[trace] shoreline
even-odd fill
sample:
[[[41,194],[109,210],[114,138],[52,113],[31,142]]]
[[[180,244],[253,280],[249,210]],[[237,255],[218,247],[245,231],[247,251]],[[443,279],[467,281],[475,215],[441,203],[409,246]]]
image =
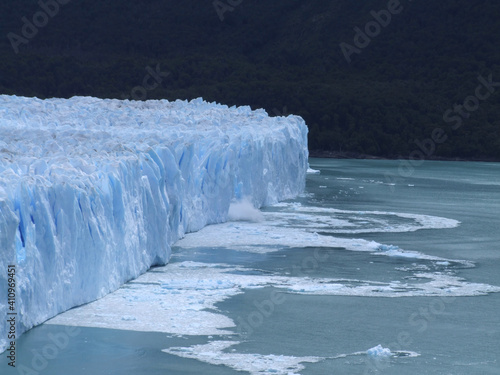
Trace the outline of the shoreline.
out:
[[[322,158],[345,159],[355,159],[378,160],[409,160],[409,158],[405,158],[401,156],[378,156],[354,152],[333,151],[321,150],[309,150],[309,158]],[[454,157],[429,156],[422,160],[437,161],[449,161],[472,162],[500,162],[500,159],[493,158],[489,157],[476,157],[470,158]]]

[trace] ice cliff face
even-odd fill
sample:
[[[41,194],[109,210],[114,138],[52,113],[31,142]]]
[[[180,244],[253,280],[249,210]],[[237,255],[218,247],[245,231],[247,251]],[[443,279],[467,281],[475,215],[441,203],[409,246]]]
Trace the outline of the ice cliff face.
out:
[[[171,245],[186,233],[227,219],[229,205],[232,200],[247,198],[257,207],[295,196],[304,188],[307,165],[307,129],[302,119],[294,116],[269,118],[264,110],[253,111],[248,107],[230,108],[200,100],[168,102],[162,101],[134,102],[83,97],[44,100],[0,95],[0,287],[2,298],[0,302],[0,351],[4,351],[7,337],[6,312],[7,266],[16,265],[17,296],[16,303],[18,334],[65,310],[101,297],[144,272],[151,266],[168,262]]]

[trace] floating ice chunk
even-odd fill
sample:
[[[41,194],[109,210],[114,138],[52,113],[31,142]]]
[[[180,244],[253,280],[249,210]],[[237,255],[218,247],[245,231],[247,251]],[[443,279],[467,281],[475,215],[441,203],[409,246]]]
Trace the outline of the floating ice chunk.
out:
[[[307,174],[320,174],[320,170],[317,170],[310,168],[307,169]]]
[[[352,356],[367,356],[371,359],[375,361],[390,358],[396,359],[400,357],[414,358],[420,356],[418,352],[398,350],[400,351],[389,351],[391,350],[380,345],[376,346],[366,351],[360,351],[348,354],[340,354],[329,358],[334,359],[339,359],[346,358]]]
[[[338,232],[347,231],[355,225],[344,219],[338,219],[320,215],[304,214],[300,205],[283,203],[275,207],[288,209],[288,211],[273,212],[263,212],[264,222],[257,222],[225,223],[206,227],[199,231],[188,235],[177,243],[177,246],[186,248],[203,247],[224,247],[239,250],[260,253],[277,251],[287,247],[339,247],[354,251],[363,251],[372,252],[377,255],[437,261],[451,261],[444,258],[432,256],[415,251],[407,251],[393,245],[386,245],[373,241],[335,237],[328,235],[317,234],[317,231],[328,232],[324,227],[335,226],[342,228]],[[462,260],[452,260],[472,268],[473,262]],[[323,209],[318,207],[318,211]]]
[[[385,348],[380,345],[380,344],[375,347],[368,349],[366,352],[367,355],[374,358],[385,358],[389,357],[393,354],[390,350],[389,348]]]
[[[438,261],[437,260],[436,265],[445,266],[449,266],[450,264],[450,262],[448,261]]]
[[[269,287],[281,289],[281,293],[376,297],[453,296],[472,296],[500,292],[500,288],[491,285],[470,283],[458,277],[436,273],[415,273],[412,278],[417,281],[414,283],[397,281],[388,283],[368,280],[300,277],[295,277],[272,275],[248,274],[252,269],[221,264],[211,264],[191,262],[181,262],[155,268],[153,272],[147,272],[116,291],[96,301],[67,311],[50,320],[47,324],[69,325],[152,332],[160,332],[187,335],[215,335],[241,333],[242,327],[236,325],[234,321],[217,310],[216,304],[241,293],[246,289],[253,289]]]
[[[187,347],[176,347],[163,350],[163,352],[180,357],[193,359],[214,365],[223,365],[238,371],[245,371],[253,375],[294,375],[305,368],[302,362],[315,363],[325,359],[320,357],[299,357],[269,354],[269,355],[250,353],[237,353],[234,349],[229,353],[224,351],[231,347],[240,343],[236,341],[213,341],[206,344]]]

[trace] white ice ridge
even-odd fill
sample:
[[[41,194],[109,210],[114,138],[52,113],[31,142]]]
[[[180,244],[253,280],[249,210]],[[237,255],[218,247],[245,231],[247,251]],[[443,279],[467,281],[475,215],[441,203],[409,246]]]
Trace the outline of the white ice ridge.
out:
[[[6,271],[9,264],[17,264],[17,288],[18,334],[67,309],[99,298],[146,271],[151,266],[168,262],[171,244],[188,232],[199,230],[206,225],[227,220],[230,202],[245,197],[256,207],[293,197],[303,190],[308,166],[307,128],[300,116],[269,117],[264,110],[252,110],[248,107],[229,107],[197,99],[190,102],[106,100],[88,97],[43,100],[0,95],[0,290],[6,296]],[[5,319],[1,319],[0,340],[7,337]],[[6,317],[7,305],[0,301],[0,317]],[[0,341],[0,351],[6,349]]]

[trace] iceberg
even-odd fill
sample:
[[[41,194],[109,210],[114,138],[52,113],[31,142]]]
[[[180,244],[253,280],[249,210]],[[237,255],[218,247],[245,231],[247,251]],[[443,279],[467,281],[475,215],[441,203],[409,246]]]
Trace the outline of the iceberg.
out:
[[[301,117],[271,117],[263,110],[252,110],[248,106],[230,107],[197,99],[190,101],[151,100],[143,102],[85,97],[46,100],[0,95],[0,289],[4,299],[0,301],[0,353],[6,349],[8,307],[16,310],[16,336],[64,311],[100,298],[147,271],[151,266],[168,264],[172,244],[189,232],[197,231],[207,225],[227,221],[230,205],[235,202],[249,202],[256,208],[294,197],[303,191],[308,168],[307,127]],[[7,304],[8,265],[16,265],[16,294],[13,306]]]
[[[375,347],[371,348],[366,351],[366,353],[369,357],[376,358],[386,358],[392,356],[393,354],[389,348],[385,348],[381,345],[380,344]]]

